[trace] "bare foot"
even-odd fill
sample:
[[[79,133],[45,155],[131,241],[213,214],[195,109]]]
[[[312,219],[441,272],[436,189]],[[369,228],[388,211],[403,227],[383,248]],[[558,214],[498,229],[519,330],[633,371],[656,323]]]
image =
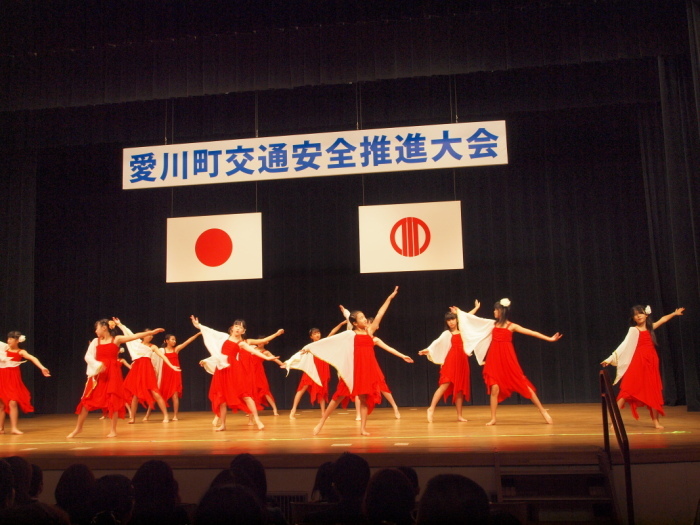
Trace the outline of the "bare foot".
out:
[[[318,435],[323,427],[323,422],[319,422],[314,428],[313,433],[313,435]]]
[[[279,416],[279,413],[278,412],[274,412],[273,415],[275,416]]]
[[[541,413],[547,424],[553,424],[553,421],[551,417],[546,410],[543,410]]]
[[[496,424],[496,420],[495,418],[486,423],[486,426],[492,426]]]
[[[110,438],[112,438],[117,436],[117,433],[115,432],[111,432],[105,437]]]
[[[215,429],[216,432],[225,431],[225,427],[226,426],[222,425],[216,428]]]
[[[296,419],[296,412],[290,412],[289,417],[291,419]]]
[[[401,417],[400,413],[398,409],[394,409],[395,414],[395,418],[397,419],[401,419]]]
[[[83,429],[75,429],[74,431],[70,433],[67,437],[69,439],[73,438],[79,434],[82,430]]]
[[[262,430],[265,428],[263,423],[258,418],[255,422],[256,425],[258,430]]]
[[[161,422],[165,423],[169,423],[170,421],[170,419],[166,418]]]
[[[428,408],[427,411],[427,419],[429,423],[432,423],[433,421],[433,417],[434,409]]]
[[[24,433],[18,429],[13,429],[12,431],[11,429],[11,434],[18,435],[23,435]],[[662,426],[661,428],[663,428]]]
[[[370,436],[370,433],[369,432],[365,430],[361,430],[360,434],[363,436]]]
[[[135,420],[133,419],[129,419],[127,423],[130,424],[134,424],[135,422]]]
[[[655,423],[654,421],[655,425],[655,429],[664,429],[665,427],[661,425],[657,420]]]
[[[218,426],[219,424],[219,417],[217,416],[215,416],[211,424],[214,426]]]
[[[104,420],[105,418],[104,414],[103,416],[100,417],[99,420]]]
[[[457,416],[459,417],[457,418],[459,422],[466,422],[469,421],[465,418],[461,416]]]
[[[355,419],[355,421],[361,421],[361,416],[357,415]]]
[[[178,421],[178,420],[177,416],[175,416],[170,420],[173,421]]]
[[[149,416],[144,416],[143,420],[141,421],[145,422],[149,421]]]

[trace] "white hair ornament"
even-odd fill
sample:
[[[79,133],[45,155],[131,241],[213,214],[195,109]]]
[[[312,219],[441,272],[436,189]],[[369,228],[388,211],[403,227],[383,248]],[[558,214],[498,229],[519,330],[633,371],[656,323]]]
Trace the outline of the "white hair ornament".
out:
[[[507,308],[511,305],[511,301],[507,298],[504,298],[499,301],[499,303],[500,305],[506,308]]]
[[[26,341],[26,339],[25,335],[20,335],[17,342],[22,343]]]
[[[644,312],[646,315],[650,315],[652,313],[652,309],[651,309],[650,305],[647,305],[644,310]]]

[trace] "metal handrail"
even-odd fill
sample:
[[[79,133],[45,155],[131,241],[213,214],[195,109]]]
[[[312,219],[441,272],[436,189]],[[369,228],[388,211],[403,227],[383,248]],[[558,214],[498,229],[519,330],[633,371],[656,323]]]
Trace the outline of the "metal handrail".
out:
[[[602,405],[604,444],[609,463],[612,467],[612,459],[610,447],[610,440],[608,418],[610,415],[610,420],[614,430],[618,445],[622,454],[625,476],[625,487],[627,506],[627,521],[628,525],[634,525],[634,512],[629,444],[623,420],[613,392],[613,387],[606,370],[600,370],[600,381]]]

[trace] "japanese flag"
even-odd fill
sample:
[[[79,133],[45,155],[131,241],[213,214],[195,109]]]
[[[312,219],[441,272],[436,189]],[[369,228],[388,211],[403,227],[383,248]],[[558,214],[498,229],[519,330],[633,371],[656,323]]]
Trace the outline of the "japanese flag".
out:
[[[446,202],[416,203],[409,204],[359,207],[360,265],[361,273],[414,271],[460,269],[464,269],[461,222],[461,201],[448,201]]]
[[[260,213],[222,215],[173,218],[167,220],[167,247],[166,282],[182,282],[251,279],[262,278],[262,233]]]

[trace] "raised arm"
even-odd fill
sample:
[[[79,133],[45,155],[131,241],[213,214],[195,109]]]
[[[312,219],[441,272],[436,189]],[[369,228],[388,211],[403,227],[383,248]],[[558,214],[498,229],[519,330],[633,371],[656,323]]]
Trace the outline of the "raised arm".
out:
[[[412,363],[414,362],[412,358],[402,353],[390,346],[385,343],[380,339],[378,337],[374,337],[373,340],[375,345],[396,356],[404,360],[405,362]]]
[[[328,333],[327,337],[329,337],[335,334],[339,331],[341,327],[345,326],[347,324],[347,320],[344,320],[337,325]]]
[[[368,332],[371,334],[377,330],[378,330],[380,323],[390,304],[394,297],[397,295],[399,287],[397,285],[394,290],[387,298],[383,304],[378,311],[374,319],[371,324],[368,328]]]
[[[247,343],[251,345],[267,344],[269,342],[279,336],[285,333],[283,329],[279,329],[278,331],[271,335],[261,339],[247,339]]]
[[[674,317],[683,315],[685,308],[678,308],[673,312],[665,316],[661,317],[660,319],[653,323],[653,328],[655,329],[662,325]]]
[[[473,315],[477,312],[480,307],[480,302],[477,300],[475,300],[474,303],[474,308],[468,312],[469,314]]]
[[[554,342],[558,340],[563,336],[559,333],[558,332],[551,336],[547,336],[538,332],[528,329],[516,324],[511,324],[513,331],[538,338],[550,342]]]
[[[34,364],[40,369],[42,373],[46,378],[51,376],[50,372],[47,368],[43,366],[39,359],[33,356],[24,350],[21,350],[19,353],[21,356]]]
[[[181,344],[176,346],[174,350],[177,354],[178,353],[187,346],[194,341],[197,337],[201,336],[201,332],[199,332],[194,335]]]

